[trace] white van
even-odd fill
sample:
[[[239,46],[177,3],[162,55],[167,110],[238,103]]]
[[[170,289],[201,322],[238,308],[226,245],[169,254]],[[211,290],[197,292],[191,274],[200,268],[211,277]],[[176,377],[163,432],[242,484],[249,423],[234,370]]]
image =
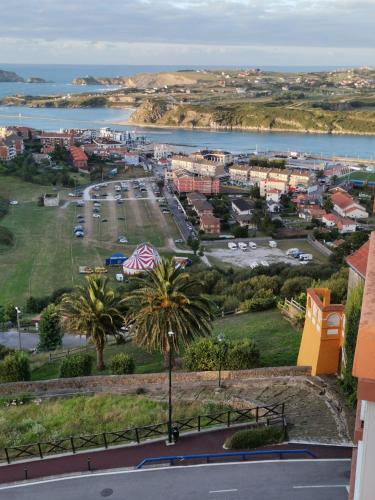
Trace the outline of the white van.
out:
[[[300,252],[299,251],[299,249],[297,248],[291,248],[287,250],[286,253],[287,256],[291,256],[292,254]]]
[[[257,246],[255,242],[249,242],[249,248],[254,249],[258,248],[257,247]]]
[[[277,246],[277,242],[273,240],[270,240],[269,243],[269,247],[274,248],[278,247]]]
[[[116,281],[121,282],[125,281],[124,280],[124,278],[123,274],[119,273],[117,273],[116,276]]]
[[[313,259],[313,258],[312,254],[302,254],[299,256],[299,260],[302,261],[312,261]]]
[[[245,242],[239,242],[238,245],[239,248],[244,251],[245,250],[247,249],[247,243]]]
[[[228,248],[232,250],[237,249],[237,244],[234,242],[229,242],[228,244]]]

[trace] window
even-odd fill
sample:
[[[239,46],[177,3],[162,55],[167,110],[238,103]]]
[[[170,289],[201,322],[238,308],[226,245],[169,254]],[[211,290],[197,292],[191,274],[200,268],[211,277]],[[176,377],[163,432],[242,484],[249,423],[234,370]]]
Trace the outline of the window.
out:
[[[338,327],[340,323],[340,317],[337,313],[333,313],[327,316],[327,326],[332,327]]]

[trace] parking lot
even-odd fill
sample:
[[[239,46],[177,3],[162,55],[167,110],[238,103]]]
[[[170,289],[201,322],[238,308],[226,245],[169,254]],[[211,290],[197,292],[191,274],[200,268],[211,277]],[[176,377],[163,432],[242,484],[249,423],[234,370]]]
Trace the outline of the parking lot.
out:
[[[266,266],[271,264],[283,262],[292,265],[302,265],[299,260],[285,254],[288,248],[298,248],[303,251],[312,254],[313,258],[312,262],[322,261],[323,257],[317,254],[316,250],[306,241],[286,240],[278,243],[278,247],[272,248],[269,246],[268,241],[262,241],[260,242],[255,240],[257,246],[254,250],[247,247],[245,251],[238,248],[232,250],[228,248],[228,241],[218,243],[217,245],[206,246],[206,254],[208,258],[212,257],[225,263],[241,267],[250,267],[258,265],[262,265]]]

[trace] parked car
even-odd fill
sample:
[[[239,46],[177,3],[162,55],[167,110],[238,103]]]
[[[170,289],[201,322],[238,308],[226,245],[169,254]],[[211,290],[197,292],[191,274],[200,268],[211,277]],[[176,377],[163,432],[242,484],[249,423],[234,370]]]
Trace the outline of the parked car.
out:
[[[291,256],[293,254],[300,251],[299,250],[298,248],[291,248],[287,250],[286,253],[287,256]]]
[[[101,217],[99,213],[93,213],[93,218],[100,218]]]
[[[257,247],[257,246],[255,242],[249,242],[249,248],[254,249],[258,248]]]
[[[270,240],[269,242],[269,246],[272,248],[276,248],[277,246],[277,242],[273,240]]]
[[[313,255],[311,254],[300,254],[299,256],[299,260],[302,261],[312,261],[313,259]]]
[[[184,240],[182,239],[176,239],[175,238],[174,243],[178,243],[176,244],[180,243],[184,243]]]
[[[234,242],[229,242],[228,244],[228,248],[231,250],[237,249],[237,244]]]

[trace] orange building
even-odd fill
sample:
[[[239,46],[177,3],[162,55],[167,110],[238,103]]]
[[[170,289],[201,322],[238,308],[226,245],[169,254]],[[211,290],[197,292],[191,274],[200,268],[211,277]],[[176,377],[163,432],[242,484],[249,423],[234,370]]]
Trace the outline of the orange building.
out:
[[[328,374],[334,374],[340,372],[341,354],[343,339],[344,306],[340,304],[330,304],[330,290],[323,288],[307,289],[307,300],[305,322],[298,358],[297,365],[302,366],[311,366],[311,375]]]

